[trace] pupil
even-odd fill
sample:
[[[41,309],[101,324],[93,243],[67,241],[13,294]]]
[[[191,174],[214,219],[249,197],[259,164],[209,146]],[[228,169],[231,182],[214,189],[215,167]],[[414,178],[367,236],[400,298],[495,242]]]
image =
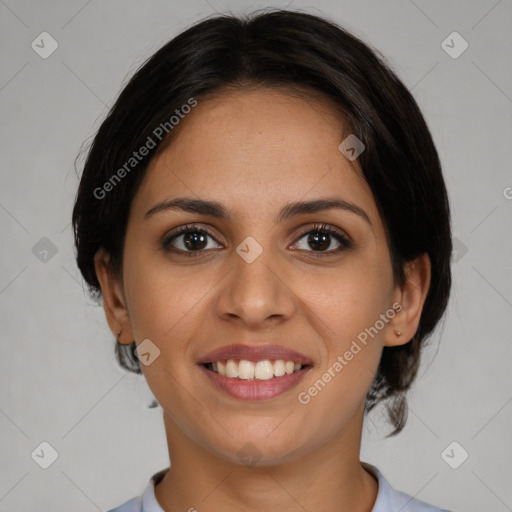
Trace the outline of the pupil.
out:
[[[184,239],[184,243],[187,249],[203,249],[206,245],[206,237],[202,234],[198,232],[191,233],[185,234]],[[199,248],[198,243],[203,243]]]
[[[206,237],[202,234],[198,232],[191,233],[185,234],[184,239],[185,246],[189,249],[203,249],[206,245]],[[309,242],[314,249],[316,244],[316,250],[326,250],[329,246],[329,235],[320,233],[316,233],[308,237],[308,244]]]
[[[325,234],[317,233],[308,237],[308,243],[316,244],[320,243],[320,247],[316,247],[322,250],[326,249],[329,247],[329,243],[328,239],[329,235]]]

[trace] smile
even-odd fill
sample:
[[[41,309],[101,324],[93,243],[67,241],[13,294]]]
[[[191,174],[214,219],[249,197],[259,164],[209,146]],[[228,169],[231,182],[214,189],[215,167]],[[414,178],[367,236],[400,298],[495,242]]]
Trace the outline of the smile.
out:
[[[280,359],[273,361],[266,359],[255,362],[247,360],[237,360],[229,359],[227,360],[219,360],[215,362],[206,363],[205,367],[209,370],[231,379],[248,380],[269,380],[289,375],[301,370],[304,365],[293,361]]]
[[[306,355],[283,346],[271,344],[260,343],[256,345],[238,344],[221,347],[214,350],[200,358],[197,362],[198,367],[206,378],[208,383],[213,384],[212,390],[217,390],[223,395],[238,399],[253,401],[269,400],[294,389],[313,367],[313,361]]]

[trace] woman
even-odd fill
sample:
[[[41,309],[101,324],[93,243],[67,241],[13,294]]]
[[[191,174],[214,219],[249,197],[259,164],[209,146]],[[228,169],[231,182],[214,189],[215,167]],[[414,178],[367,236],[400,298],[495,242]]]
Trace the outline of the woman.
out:
[[[115,336],[118,361],[126,370],[143,373],[163,412],[171,466],[153,475],[143,494],[115,508],[114,512],[310,510],[349,510],[353,512],[441,511],[392,488],[377,468],[359,460],[363,418],[378,402],[386,405],[394,436],[404,428],[407,413],[405,395],[417,373],[422,347],[445,311],[450,289],[451,228],[449,206],[439,159],[426,123],[413,97],[380,57],[360,40],[324,18],[280,9],[248,17],[218,16],[200,22],[177,36],[153,55],[129,81],[97,133],[86,160],[73,213],[77,263],[94,297],[102,298],[108,324]]]

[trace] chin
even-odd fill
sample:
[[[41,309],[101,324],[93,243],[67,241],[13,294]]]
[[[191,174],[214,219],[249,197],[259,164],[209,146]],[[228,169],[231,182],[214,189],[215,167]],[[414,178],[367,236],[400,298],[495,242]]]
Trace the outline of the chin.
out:
[[[247,436],[245,441],[242,437],[234,438],[224,439],[224,443],[216,444],[214,448],[210,444],[210,449],[213,454],[231,462],[242,466],[258,468],[280,465],[281,464],[292,462],[301,456],[305,451],[304,446],[298,446],[297,437],[292,435],[287,434],[284,438],[276,438],[272,439],[272,435],[268,436],[264,435],[260,437],[252,436]]]

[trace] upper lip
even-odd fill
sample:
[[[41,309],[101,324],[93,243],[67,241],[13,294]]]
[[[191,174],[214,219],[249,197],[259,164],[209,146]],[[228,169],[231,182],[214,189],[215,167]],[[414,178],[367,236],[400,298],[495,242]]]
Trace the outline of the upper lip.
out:
[[[254,346],[238,344],[233,344],[215,349],[199,359],[197,364],[202,364],[225,360],[246,360],[254,362],[265,360],[288,360],[305,365],[311,365],[312,361],[306,355],[279,345],[260,345]]]

